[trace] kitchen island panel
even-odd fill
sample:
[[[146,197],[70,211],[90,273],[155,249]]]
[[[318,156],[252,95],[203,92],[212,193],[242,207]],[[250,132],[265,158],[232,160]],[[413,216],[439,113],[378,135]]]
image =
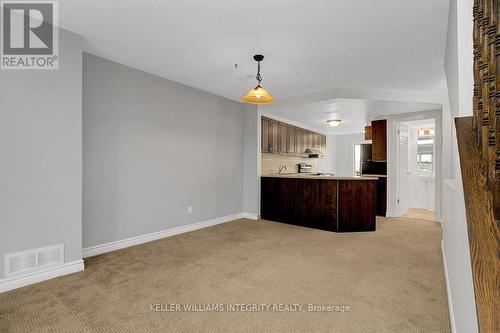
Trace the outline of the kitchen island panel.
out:
[[[339,189],[338,193],[339,197],[338,208],[339,206],[338,217],[338,232],[369,231],[376,231],[376,181],[357,182],[347,181],[339,181]]]
[[[261,215],[263,219],[331,231],[375,231],[376,193],[376,178],[372,178],[345,180],[340,180],[333,177],[261,177]]]
[[[262,218],[280,222],[286,222],[294,218],[296,209],[296,185],[297,180],[289,178],[282,179],[276,178],[262,178],[261,185],[261,211],[266,213],[261,214]]]
[[[302,226],[326,230],[332,231],[336,231],[336,208],[337,186],[337,181],[331,180],[323,180],[319,181],[312,179],[297,179],[296,212],[296,217],[294,224]]]

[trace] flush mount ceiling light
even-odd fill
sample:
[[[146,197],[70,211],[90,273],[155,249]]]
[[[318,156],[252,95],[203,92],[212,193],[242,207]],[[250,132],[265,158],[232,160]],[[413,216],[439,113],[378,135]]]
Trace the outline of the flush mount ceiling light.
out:
[[[328,125],[332,126],[333,127],[338,127],[340,125],[341,121],[340,119],[329,119],[331,120],[327,120]]]
[[[257,86],[249,90],[246,95],[242,97],[242,100],[247,103],[254,104],[270,104],[275,102],[274,98],[270,95],[268,91],[264,89],[261,85],[262,78],[260,74],[260,62],[264,59],[264,55],[254,55],[254,60],[258,62],[258,69],[256,78],[258,82]]]

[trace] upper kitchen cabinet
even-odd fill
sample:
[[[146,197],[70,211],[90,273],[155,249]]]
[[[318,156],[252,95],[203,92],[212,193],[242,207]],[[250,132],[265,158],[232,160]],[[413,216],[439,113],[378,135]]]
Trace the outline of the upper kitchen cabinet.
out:
[[[285,123],[268,118],[262,116],[261,125],[261,151],[265,153],[276,153],[303,156],[308,156],[304,153],[307,148],[314,148],[320,151],[319,157],[324,157],[326,154],[326,136]]]
[[[278,151],[281,153],[285,153],[287,150],[287,128],[286,124],[282,123],[279,123],[278,125],[279,141],[279,147]]]
[[[364,128],[365,140],[372,140],[372,126],[365,126]]]
[[[261,151],[264,152],[270,152],[269,145],[269,133],[270,119],[262,117],[261,122]]]
[[[306,131],[306,138],[307,136],[306,143],[306,148],[313,148],[313,145],[314,133],[310,132],[311,131]]]
[[[296,128],[292,126],[287,125],[286,134],[287,142],[286,149],[286,153],[293,154],[295,153],[296,149],[296,136],[295,134]]]
[[[272,152],[280,152],[279,127],[280,122],[271,119],[270,121],[269,130],[269,151]]]
[[[295,133],[295,129],[293,126],[283,123],[279,122],[279,153],[293,154],[295,153],[296,141]]]
[[[377,120],[371,122],[372,147],[372,160],[378,162],[387,161],[387,120]]]
[[[322,154],[321,153],[320,157],[326,157],[326,136],[324,135],[320,135],[320,146],[319,148]]]
[[[296,155],[300,155],[304,153],[307,147],[307,132],[304,130],[299,128],[295,128],[295,143],[296,141],[295,151]]]
[[[320,148],[321,134],[317,133],[313,133],[313,142],[312,147],[317,149],[319,150]]]
[[[268,118],[262,117],[261,124],[261,151],[268,153],[276,153],[280,151],[280,123],[277,121]]]

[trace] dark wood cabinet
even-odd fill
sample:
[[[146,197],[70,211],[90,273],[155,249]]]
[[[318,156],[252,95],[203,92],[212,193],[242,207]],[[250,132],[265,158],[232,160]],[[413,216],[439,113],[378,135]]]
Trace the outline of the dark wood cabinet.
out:
[[[269,141],[269,135],[270,119],[262,117],[261,124],[261,151],[264,152],[270,152]]]
[[[295,132],[295,128],[292,126],[287,125],[286,130],[286,138],[287,142],[286,149],[286,153],[291,154],[295,153],[295,149],[296,141],[295,143],[296,137]]]
[[[304,154],[304,152],[306,149],[306,138],[305,131],[301,129],[297,128],[295,129],[296,147],[296,151],[295,149],[296,154],[300,155]]]
[[[269,130],[269,148],[270,152],[279,152],[279,147],[280,143],[279,136],[279,122],[271,119],[270,121]]]
[[[261,151],[265,153],[277,153],[301,156],[306,156],[305,151],[308,148],[314,148],[320,151],[319,157],[323,157],[326,156],[326,136],[318,133],[313,132],[285,123],[268,118],[262,116],[261,127]]]
[[[305,148],[311,148],[312,146],[312,133],[308,131],[304,131],[305,140]]]
[[[297,225],[324,230],[333,231],[337,231],[337,181],[333,180],[324,180],[320,181],[308,179],[297,179],[296,191],[296,209],[294,221]]]
[[[262,117],[261,128],[261,151],[264,153],[276,153],[303,156],[308,156],[304,153],[307,148],[314,148],[320,151],[319,157],[326,157],[326,136],[321,134],[309,131],[305,129],[264,117]]]
[[[261,177],[261,217],[264,219],[324,230],[341,232],[346,231],[374,231],[376,227],[376,180],[351,180],[309,179],[277,177]]]
[[[278,152],[283,153],[285,153],[287,150],[287,140],[288,142],[287,135],[287,128],[286,124],[282,123],[279,123],[278,125],[279,139],[279,145]]]
[[[363,168],[363,173],[382,173],[386,174],[386,163],[375,163],[378,162],[387,162],[387,120],[377,120],[371,122],[371,126],[365,126],[365,139],[372,139],[371,149],[367,148],[371,145],[362,145],[362,161],[368,161],[370,168]],[[385,216],[387,208],[387,177],[379,177],[376,188],[377,195],[376,206],[376,214],[379,216]],[[369,172],[376,170],[380,172]],[[380,166],[384,166],[381,170]],[[374,166],[378,166],[375,169]]]
[[[384,120],[371,121],[372,133],[372,160],[378,162],[387,161],[387,122],[388,121]]]
[[[285,222],[295,215],[296,207],[295,208],[296,200],[296,179],[280,178],[266,177],[261,179],[261,211],[263,212],[267,219],[280,222]]]
[[[316,208],[314,214],[313,225],[312,227],[324,230],[333,231],[337,231],[337,181],[333,180],[325,180],[321,181],[318,181],[317,190]]]
[[[261,186],[261,215],[263,219],[292,224],[306,227],[310,227],[324,230],[333,231],[337,230],[337,180],[324,180],[285,178],[262,177]]]
[[[319,156],[322,157],[322,158],[327,156],[326,145],[326,137],[325,135],[321,135],[320,138],[320,150],[322,154]]]
[[[377,198],[376,211],[377,211],[376,215],[385,217],[386,216],[387,206],[387,178],[385,177],[379,177],[377,183]]]
[[[321,135],[317,133],[313,133],[313,140],[312,147],[319,150],[320,149]]]
[[[280,133],[279,122],[268,118],[262,117],[261,124],[261,151],[267,153],[280,152]]]
[[[298,153],[303,156],[307,155],[304,153],[306,149],[311,148],[313,147],[313,143],[314,133],[307,130],[301,129],[297,132],[296,136],[297,140],[299,140],[300,144],[299,148]]]
[[[316,211],[316,207],[319,195],[319,188],[317,182],[309,182],[308,180],[300,179],[295,179],[297,184],[296,191],[294,197],[295,202],[296,200],[296,210],[290,220],[293,220],[296,225],[304,226],[309,227],[313,227],[316,223],[315,215]]]
[[[369,231],[376,231],[376,180],[372,181],[338,181],[338,189],[338,232]]]
[[[295,152],[295,130],[293,126],[283,123],[279,123],[279,153],[294,154]]]
[[[370,126],[365,126],[364,128],[365,140],[372,140],[372,127]]]

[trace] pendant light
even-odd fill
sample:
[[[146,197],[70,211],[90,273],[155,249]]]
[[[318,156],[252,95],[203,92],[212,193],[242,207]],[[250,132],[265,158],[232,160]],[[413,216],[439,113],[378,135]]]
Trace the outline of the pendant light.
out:
[[[242,100],[247,103],[254,104],[270,104],[275,102],[274,98],[270,95],[268,91],[263,88],[260,84],[262,80],[260,73],[260,62],[264,59],[264,55],[254,55],[254,60],[258,62],[258,70],[256,78],[258,82],[257,86],[249,90],[246,95],[242,97]]]

